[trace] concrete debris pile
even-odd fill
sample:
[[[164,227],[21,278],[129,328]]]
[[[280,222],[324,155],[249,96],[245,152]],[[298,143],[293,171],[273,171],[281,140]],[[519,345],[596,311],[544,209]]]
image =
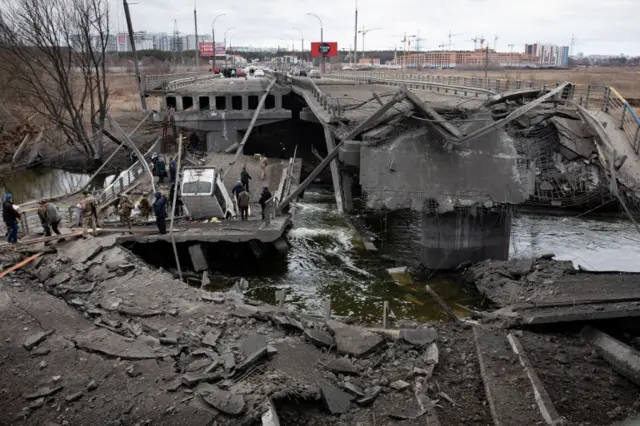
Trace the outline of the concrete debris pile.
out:
[[[531,194],[531,202],[557,207],[581,207],[588,208],[594,202],[601,203],[601,197],[607,195],[609,181],[603,166],[603,159],[599,158],[601,154],[594,140],[595,136],[589,126],[582,121],[574,109],[549,105],[542,105],[530,111],[507,126],[507,132],[513,137],[516,150],[526,163],[532,167],[535,173],[535,187]],[[507,103],[492,106],[492,114],[495,120],[502,118],[521,105]]]
[[[468,282],[476,285],[480,293],[499,306],[505,306],[516,303],[527,302],[547,293],[547,288],[560,278],[568,274],[573,274],[577,273],[571,261],[559,261],[553,260],[553,254],[535,259],[514,259],[507,261],[488,260],[472,265],[464,271],[464,278]]]
[[[15,419],[38,421],[51,406],[76,404],[94,397],[113,380],[126,380],[128,388],[146,389],[153,383],[160,387],[148,396],[156,407],[159,401],[172,400],[166,411],[157,413],[157,418],[182,412],[188,418],[192,410],[214,417],[218,425],[253,424],[263,418],[294,417],[302,424],[314,417],[316,424],[336,424],[327,414],[339,415],[341,424],[354,424],[371,418],[371,413],[388,418],[436,421],[443,407],[456,408],[454,400],[462,398],[450,381],[462,376],[455,368],[438,370],[443,350],[447,359],[453,339],[440,336],[434,328],[405,329],[396,334],[298,314],[244,298],[245,281],[224,293],[211,293],[189,287],[173,279],[167,272],[151,270],[122,249],[100,239],[89,239],[60,245],[57,255],[47,256],[37,266],[17,272],[15,287],[30,286],[28,278],[34,278],[52,295],[66,302],[66,309],[81,315],[73,330],[60,329],[60,323],[42,324],[47,329],[27,335],[22,344],[30,357],[42,357],[45,371],[61,359],[65,362],[79,352],[91,357],[94,368],[103,363],[114,364],[115,372],[102,377],[82,377],[72,386],[63,379],[42,381],[42,387],[22,392],[26,405]],[[81,424],[89,413],[79,408],[59,417],[70,424]],[[290,408],[290,399],[315,403],[313,412],[298,413]],[[44,347],[52,335],[63,339],[66,355]],[[485,420],[487,413],[469,415],[468,419]],[[125,407],[129,404],[116,395],[112,400]],[[57,309],[58,313],[67,317],[75,315]],[[452,416],[467,416],[455,409]],[[431,378],[443,373],[436,384]],[[482,407],[480,398],[474,403]]]

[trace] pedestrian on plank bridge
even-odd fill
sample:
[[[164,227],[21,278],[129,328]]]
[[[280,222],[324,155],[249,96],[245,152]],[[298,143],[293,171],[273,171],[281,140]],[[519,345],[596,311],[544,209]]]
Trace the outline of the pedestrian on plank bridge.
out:
[[[263,156],[260,156],[259,163],[261,171],[261,180],[264,181],[266,177],[267,158],[265,155],[261,155]]]
[[[7,229],[8,242],[11,244],[16,244],[18,240],[17,236],[18,234],[18,220],[23,216],[17,209],[14,205],[13,200],[12,194],[5,194],[5,200],[3,203],[3,221],[5,222]]]
[[[45,199],[41,200],[41,206],[39,207],[37,212],[41,222],[44,232],[44,236],[48,237],[52,235],[52,230],[57,235],[61,235],[61,232],[59,230],[59,225],[61,221],[61,217],[57,208],[53,203]]]
[[[131,215],[133,208],[132,204],[129,198],[125,195],[120,195],[119,209],[120,221],[123,228],[126,224],[129,229],[133,228],[132,227],[132,222]]]
[[[165,197],[159,191],[155,193],[155,200],[153,204],[154,213],[156,217],[156,223],[160,234],[166,234],[166,228],[167,206],[167,201]]]
[[[87,233],[88,227],[91,226],[93,231],[93,236],[97,236],[98,217],[97,204],[97,200],[86,190],[82,192],[84,197],[82,201],[82,205],[84,213],[83,220],[83,237],[86,237]]]
[[[244,221],[248,219],[248,212],[250,200],[250,193],[246,190],[241,192],[238,196],[238,206],[240,210],[241,214],[241,219]]]
[[[138,203],[139,203],[140,214],[145,223],[148,220],[152,210],[152,208],[151,204],[148,199],[147,196],[143,196]]]
[[[252,179],[246,169],[246,166],[243,166],[240,176],[240,179],[246,191],[249,192],[249,180],[251,180]]]

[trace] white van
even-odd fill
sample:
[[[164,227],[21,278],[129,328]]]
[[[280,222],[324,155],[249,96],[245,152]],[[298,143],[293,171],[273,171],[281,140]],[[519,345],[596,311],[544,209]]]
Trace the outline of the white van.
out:
[[[221,219],[228,219],[236,216],[235,206],[233,201],[221,180],[220,175],[215,167],[202,167],[188,166],[183,168],[181,187],[181,196],[184,204],[192,219],[201,220],[210,219],[214,217]]]

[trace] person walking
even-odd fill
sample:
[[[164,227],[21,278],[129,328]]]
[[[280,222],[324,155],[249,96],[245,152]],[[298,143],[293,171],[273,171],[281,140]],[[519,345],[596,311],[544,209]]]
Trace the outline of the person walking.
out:
[[[176,182],[177,170],[177,164],[175,159],[171,157],[169,164],[169,169],[170,181],[172,184]]]
[[[82,203],[78,203],[76,206],[76,220],[75,225],[78,227],[82,227],[83,224],[84,208]]]
[[[166,228],[167,204],[166,199],[159,191],[155,193],[155,200],[153,204],[154,213],[156,217],[156,223],[160,234],[166,234]]]
[[[44,230],[45,237],[48,237],[52,235],[52,230],[57,235],[61,235],[61,232],[59,230],[59,225],[61,221],[61,217],[57,208],[54,203],[44,199],[41,201],[41,205],[38,211],[38,215],[40,219],[42,226]]]
[[[240,176],[241,183],[242,183],[246,191],[249,192],[249,180],[251,180],[252,179],[246,169],[246,166],[243,166]]]
[[[265,209],[267,201],[272,198],[272,195],[269,190],[268,186],[264,186],[259,200],[259,203],[261,207],[262,213],[262,220],[265,220]]]
[[[97,228],[98,220],[97,203],[96,199],[86,190],[82,192],[84,196],[82,203],[84,212],[83,219],[83,237],[86,237],[87,233],[88,227],[91,226],[93,231],[93,236],[97,236]]]
[[[139,205],[141,219],[142,218],[146,224],[147,219],[148,220],[152,210],[152,208],[151,204],[148,199],[147,196],[143,196],[138,203]]]
[[[125,195],[121,195],[119,205],[120,206],[119,213],[121,225],[124,227],[126,224],[129,229],[133,228],[132,227],[132,222],[131,215],[133,208],[132,204],[129,198]]]
[[[166,176],[166,165],[163,157],[159,157],[157,161],[156,166],[157,174],[159,178],[158,183],[163,183]]]
[[[248,212],[250,199],[250,195],[248,191],[247,192],[246,190],[241,192],[238,196],[238,206],[240,210],[241,214],[241,219],[244,221],[248,219]]]
[[[267,158],[265,155],[261,155],[259,161],[259,163],[261,171],[261,181],[264,181],[266,177]]]
[[[5,199],[3,203],[3,220],[6,224],[8,241],[11,245],[17,243],[18,239],[17,237],[18,233],[18,221],[21,217],[21,214],[14,205],[13,200],[12,194],[9,193],[5,195]]]

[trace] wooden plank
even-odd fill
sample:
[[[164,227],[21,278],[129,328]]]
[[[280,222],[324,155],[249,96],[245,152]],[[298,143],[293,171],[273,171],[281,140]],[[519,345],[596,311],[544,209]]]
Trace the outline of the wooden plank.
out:
[[[540,412],[545,421],[549,425],[558,425],[563,424],[567,421],[559,415],[554,406],[551,400],[528,357],[526,354],[522,345],[517,337],[510,332],[507,337],[513,351],[519,359],[529,379],[534,391],[534,396]]]
[[[36,259],[42,255],[44,253],[37,253],[27,258],[13,266],[7,269],[0,272],[0,279],[5,277],[8,274],[18,269]]]
[[[481,374],[485,387],[486,395],[495,426],[532,425],[537,424],[543,420],[538,410],[534,409],[535,403],[531,386],[524,369],[516,360],[505,333],[499,330],[490,330],[477,325],[473,328]]]

